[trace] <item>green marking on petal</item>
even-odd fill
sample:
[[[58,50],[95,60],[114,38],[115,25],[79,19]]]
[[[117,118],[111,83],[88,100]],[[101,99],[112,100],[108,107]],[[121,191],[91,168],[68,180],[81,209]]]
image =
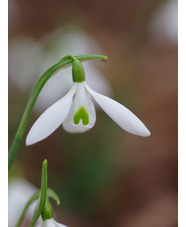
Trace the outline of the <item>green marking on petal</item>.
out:
[[[88,125],[89,121],[89,116],[85,108],[84,107],[80,107],[79,109],[74,116],[74,121],[75,125],[78,125],[81,119],[82,119],[83,126],[84,125]]]

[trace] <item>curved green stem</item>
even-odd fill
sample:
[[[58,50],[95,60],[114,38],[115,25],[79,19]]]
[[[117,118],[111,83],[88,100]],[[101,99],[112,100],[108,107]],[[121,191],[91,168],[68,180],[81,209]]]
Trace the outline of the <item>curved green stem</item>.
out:
[[[85,61],[89,60],[98,59],[107,60],[107,57],[103,55],[79,55],[74,57],[70,55],[67,56],[63,58],[57,63],[51,67],[45,72],[41,76],[36,84],[34,89],[29,100],[22,118],[11,147],[9,151],[8,160],[8,169],[10,169],[14,159],[20,143],[23,138],[24,133],[26,129],[30,115],[38,96],[42,89],[45,84],[48,80],[55,72],[63,67],[68,65],[72,63],[74,59],[75,58],[81,61]]]

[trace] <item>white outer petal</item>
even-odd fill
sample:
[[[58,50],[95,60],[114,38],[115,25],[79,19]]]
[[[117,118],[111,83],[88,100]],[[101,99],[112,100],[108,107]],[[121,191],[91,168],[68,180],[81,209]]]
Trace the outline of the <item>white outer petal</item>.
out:
[[[87,89],[96,101],[105,112],[117,123],[120,127],[128,132],[129,132],[136,135],[145,137],[150,136],[150,132],[142,122],[129,110],[125,107],[119,103],[109,98],[94,91],[91,88],[90,89],[86,83],[85,85]]]
[[[52,218],[44,221],[42,220],[38,223],[37,227],[68,227],[64,225],[57,222]]]
[[[77,85],[77,83],[74,83],[72,87],[68,93],[61,99],[59,100],[51,106],[39,117],[30,130],[27,136],[26,141],[26,146],[31,145],[36,143],[44,139],[54,132],[62,123],[68,114],[72,103],[72,98],[75,93]]]
[[[72,133],[83,133],[91,129],[95,124],[96,120],[96,116],[95,107],[93,103],[90,98],[90,94],[89,93],[85,87],[84,82],[80,83],[78,83],[76,93],[70,110],[68,115],[64,121],[62,125],[65,131]],[[87,125],[83,125],[81,119],[78,125],[75,125],[74,122],[74,115],[78,110],[80,107],[84,107],[88,113],[89,117],[89,122]]]

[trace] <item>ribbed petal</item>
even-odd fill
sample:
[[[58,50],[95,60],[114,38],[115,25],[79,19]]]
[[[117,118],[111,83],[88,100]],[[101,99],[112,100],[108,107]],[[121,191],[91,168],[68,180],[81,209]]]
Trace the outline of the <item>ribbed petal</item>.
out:
[[[41,219],[37,226],[38,227],[58,227],[54,224],[53,219],[54,218],[49,219],[44,221]]]
[[[126,131],[139,136],[143,136],[145,137],[150,136],[150,132],[142,122],[129,110],[125,107],[119,103],[107,97],[96,92],[89,88],[87,84],[85,84],[85,85],[87,89],[96,101],[105,112],[123,129],[126,130]]]
[[[56,227],[68,227],[64,225],[57,222],[53,219],[53,223],[54,223]]]
[[[54,132],[62,123],[66,117],[69,112],[72,103],[72,99],[76,90],[78,84],[74,83],[72,87],[68,93],[61,99],[48,108],[38,119],[34,124],[28,134],[26,140],[26,145],[31,145],[36,143],[44,139]]]
[[[78,84],[75,96],[70,110],[68,115],[62,125],[64,129],[68,132],[73,133],[82,133],[87,131],[93,127],[95,123],[96,119],[96,114],[94,105],[90,98],[90,94],[89,93],[86,89],[83,81],[82,83],[78,83]],[[85,124],[84,125],[82,120],[81,118],[78,124],[76,124],[74,122],[74,117],[78,111],[79,110],[83,108],[84,111],[85,110],[88,116],[88,121],[86,125]]]
[[[51,219],[45,220],[46,221],[40,220],[37,226],[38,227],[68,227],[64,225],[57,222],[52,218]]]

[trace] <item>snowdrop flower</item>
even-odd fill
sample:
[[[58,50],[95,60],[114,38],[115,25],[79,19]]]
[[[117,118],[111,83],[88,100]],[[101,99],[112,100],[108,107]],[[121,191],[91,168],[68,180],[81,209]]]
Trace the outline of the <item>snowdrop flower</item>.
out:
[[[72,68],[73,84],[71,88],[67,94],[47,109],[38,119],[32,127],[27,136],[26,141],[26,145],[31,145],[36,143],[44,139],[54,132],[61,124],[67,132],[74,133],[81,133],[85,132],[93,127],[96,121],[96,116],[95,107],[91,99],[91,95],[97,103],[118,125],[123,129],[131,133],[136,135],[145,137],[150,136],[150,132],[140,120],[129,110],[125,107],[119,103],[105,96],[98,93],[93,90],[86,84],[85,80],[85,76],[83,67],[79,60],[74,58],[74,62],[72,64]]]
[[[40,220],[40,221],[37,226],[38,227],[68,227],[64,225],[57,222],[52,218],[49,219],[45,220]]]

